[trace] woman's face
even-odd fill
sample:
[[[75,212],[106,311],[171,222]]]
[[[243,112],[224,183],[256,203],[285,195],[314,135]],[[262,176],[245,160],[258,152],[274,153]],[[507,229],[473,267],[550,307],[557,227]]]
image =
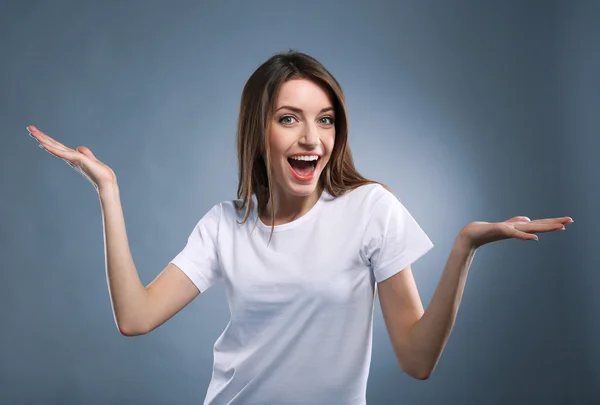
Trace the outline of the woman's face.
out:
[[[309,196],[315,192],[321,173],[329,161],[335,140],[334,110],[332,102],[328,95],[319,85],[307,79],[296,79],[287,81],[283,84],[277,97],[273,119],[271,123],[269,142],[270,146],[272,171],[274,185],[284,198]]]

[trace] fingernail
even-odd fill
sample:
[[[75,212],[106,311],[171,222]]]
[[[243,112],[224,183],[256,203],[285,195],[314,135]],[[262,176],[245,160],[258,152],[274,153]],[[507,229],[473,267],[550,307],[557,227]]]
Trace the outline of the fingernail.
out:
[[[536,237],[532,239],[530,239],[537,242],[540,240]]]
[[[43,150],[46,150],[44,146],[41,144],[39,144],[38,147]]]

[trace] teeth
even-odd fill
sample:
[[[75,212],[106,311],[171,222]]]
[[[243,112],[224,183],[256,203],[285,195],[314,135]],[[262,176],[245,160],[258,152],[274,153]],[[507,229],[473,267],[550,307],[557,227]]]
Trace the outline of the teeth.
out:
[[[289,158],[296,160],[309,161],[314,161],[318,160],[318,156],[314,155],[307,155],[303,156],[293,156]]]

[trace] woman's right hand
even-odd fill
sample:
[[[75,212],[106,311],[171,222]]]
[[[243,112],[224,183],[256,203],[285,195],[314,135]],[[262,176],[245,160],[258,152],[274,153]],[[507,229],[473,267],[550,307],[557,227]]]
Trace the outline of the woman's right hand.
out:
[[[60,158],[90,181],[97,190],[105,186],[116,185],[116,175],[112,169],[97,159],[88,147],[80,146],[75,149],[69,148],[40,131],[35,126],[28,126],[27,129],[32,137],[39,142],[41,146],[48,152],[56,157]]]

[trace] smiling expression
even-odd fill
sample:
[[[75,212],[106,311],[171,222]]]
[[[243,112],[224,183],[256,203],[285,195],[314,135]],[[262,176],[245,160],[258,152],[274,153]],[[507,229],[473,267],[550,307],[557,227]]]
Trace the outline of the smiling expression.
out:
[[[278,193],[283,193],[282,197],[287,198],[294,196],[305,197],[312,195],[317,189],[321,173],[329,161],[334,144],[335,136],[335,111],[330,97],[323,88],[311,80],[303,79],[293,79],[284,83],[279,91],[270,127],[269,140],[273,181]]]

